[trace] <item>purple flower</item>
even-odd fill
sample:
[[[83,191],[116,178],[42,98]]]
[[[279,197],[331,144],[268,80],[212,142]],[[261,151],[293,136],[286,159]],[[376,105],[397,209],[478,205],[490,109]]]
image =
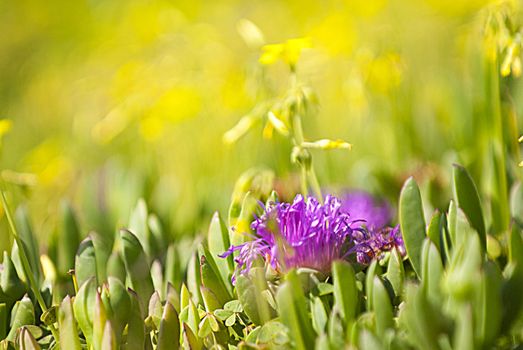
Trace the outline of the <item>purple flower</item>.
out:
[[[381,259],[385,252],[390,251],[395,248],[396,248],[403,257],[406,253],[401,233],[398,226],[394,227],[385,227],[371,231],[367,230],[360,231],[363,235],[357,239],[357,243],[355,247],[356,253],[356,259],[358,263],[366,265],[370,263],[373,259]]]
[[[393,228],[385,226],[391,221],[391,208],[388,202],[378,200],[368,193],[361,191],[346,193],[342,199],[342,210],[350,214],[354,221],[353,228],[365,228],[358,231],[358,235],[354,237],[356,243],[355,247],[357,260],[360,264],[368,264],[374,259],[380,259],[384,253],[391,250],[396,247],[401,255],[405,255],[405,249],[399,226]]]
[[[315,198],[297,195],[292,203],[272,203],[265,208],[263,215],[252,222],[251,227],[256,233],[252,240],[237,246],[232,246],[219,257],[223,258],[238,252],[235,258],[236,266],[236,273],[247,274],[257,261],[264,261],[277,272],[283,272],[295,267],[306,267],[325,273],[330,272],[332,262],[339,259],[346,259],[351,255],[355,255],[357,263],[367,265],[374,259],[382,258],[384,252],[392,250],[395,246],[403,256],[405,251],[399,227],[384,227],[390,219],[390,210],[387,204],[377,208],[372,196],[362,193],[345,197],[345,203],[333,196],[326,196],[324,204],[320,204]],[[354,210],[359,216],[347,212],[347,203],[354,206]],[[375,213],[374,217],[367,213]]]
[[[297,195],[292,203],[277,203],[267,206],[263,215],[250,225],[257,235],[255,239],[238,246],[233,246],[220,257],[226,257],[235,251],[240,251],[235,260],[237,264],[237,271],[241,273],[247,273],[257,258],[264,258],[275,271],[284,271],[296,267],[305,267],[328,273],[334,260],[346,258],[349,254],[355,252],[353,234],[358,230],[351,227],[352,222],[349,218],[349,214],[342,211],[340,200],[332,196],[326,196],[324,204],[320,204],[315,198],[309,197],[305,200],[302,195]]]
[[[387,202],[378,200],[368,193],[361,191],[346,193],[342,198],[342,210],[347,213],[349,213],[354,221],[352,228],[366,226],[369,230],[380,229],[387,225],[391,221],[392,211],[390,206]]]

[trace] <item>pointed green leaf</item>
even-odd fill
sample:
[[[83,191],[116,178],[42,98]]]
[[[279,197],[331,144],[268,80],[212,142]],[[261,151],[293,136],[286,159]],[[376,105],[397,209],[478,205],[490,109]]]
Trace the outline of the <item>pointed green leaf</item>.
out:
[[[20,333],[18,337],[18,349],[21,350],[40,350],[41,348],[40,346],[27,327],[23,327],[20,329]]]
[[[21,241],[30,266],[31,271],[37,284],[40,284],[42,280],[41,268],[39,260],[40,256],[38,243],[36,237],[33,232],[32,226],[30,222],[26,207],[21,205],[15,212],[15,223],[18,230],[19,237]]]
[[[373,293],[374,277],[381,274],[381,269],[377,261],[378,260],[373,260],[367,270],[365,277],[365,286],[366,302],[367,310],[372,310],[373,308],[373,299],[372,297]]]
[[[233,299],[227,288],[225,287],[225,283],[223,282],[212,257],[207,258],[207,255],[201,255],[200,262],[201,284],[205,287],[209,289],[215,294],[217,299],[222,306],[227,302]]]
[[[78,285],[81,286],[84,282],[93,277],[97,279],[95,251],[93,243],[91,238],[88,237],[82,241],[79,246],[76,254],[75,267],[75,273]]]
[[[415,272],[419,277],[421,274],[421,251],[423,242],[426,236],[425,229],[425,220],[420,192],[418,186],[413,178],[411,176],[405,183],[401,191],[399,203],[399,214],[400,224],[405,246],[407,253]]]
[[[84,335],[88,346],[92,344],[93,323],[94,315],[94,306],[96,298],[96,281],[94,276],[82,284],[74,300],[73,305],[74,315],[82,332]]]
[[[146,305],[154,291],[152,279],[150,273],[150,269],[146,255],[139,241],[135,235],[129,231],[125,230],[121,230],[120,233],[122,255],[131,287],[138,295],[143,305]]]
[[[26,294],[21,300],[16,302],[15,306],[12,311],[11,317],[11,321],[10,330],[6,338],[11,341],[15,341],[16,332],[19,328],[26,325],[30,325],[34,324],[35,320],[34,308],[31,300]]]
[[[287,275],[286,281],[281,284],[276,296],[281,322],[289,328],[290,335],[294,343],[295,348],[299,350],[307,349],[314,343],[315,333],[309,320],[305,299],[298,276],[295,270],[291,270]]]
[[[164,308],[159,330],[158,341],[158,350],[169,349],[174,349],[174,350],[179,348],[180,330],[180,325],[178,315],[173,305],[167,302]]]
[[[356,284],[356,280],[354,271],[352,267],[349,263],[342,261],[335,261],[332,265],[332,273],[334,289],[334,306],[340,313],[346,325],[353,321],[358,311],[358,292]]]
[[[373,296],[372,294],[373,302],[373,310],[375,315],[376,321],[376,330],[378,335],[382,338],[385,336],[385,332],[389,329],[393,328],[394,324],[393,317],[393,313],[391,301],[388,293],[382,282],[378,276],[374,276]]]
[[[267,285],[264,274],[264,269],[260,268],[252,268],[249,275],[238,275],[236,281],[236,288],[239,300],[245,313],[254,324],[261,325],[270,320],[273,315],[273,310],[270,306],[266,298],[264,298],[262,292],[268,288]]]
[[[150,344],[150,338],[146,334],[145,324],[143,318],[145,311],[143,311],[138,295],[132,290],[127,290],[131,298],[131,307],[129,316],[127,338],[127,342],[125,348],[127,350],[141,350],[149,348]]]
[[[0,275],[0,295],[5,294],[0,297],[1,301],[6,303],[7,308],[10,309],[16,301],[22,298],[26,292],[26,286],[19,277],[14,264],[9,255],[6,251],[4,251],[2,264],[3,268]]]
[[[426,239],[423,246],[422,255],[422,287],[430,301],[437,302],[442,299],[440,285],[444,270],[440,255],[435,245],[430,239]]]
[[[440,250],[441,243],[442,237],[442,231],[441,220],[443,215],[437,210],[436,210],[433,215],[429,224],[429,226],[427,230],[427,234],[430,239],[434,244],[438,250],[439,252]]]
[[[393,249],[390,254],[390,256],[387,268],[386,277],[391,284],[393,288],[395,295],[398,296],[402,295],[403,289],[403,283],[405,279],[405,275],[403,263],[401,255],[397,249]]]
[[[465,168],[458,165],[454,165],[453,172],[453,181],[454,186],[453,188],[458,207],[461,208],[469,220],[471,225],[478,233],[483,251],[486,251],[486,231],[479,195],[475,184],[470,175]]]
[[[109,257],[107,263],[107,276],[116,278],[124,284],[126,279],[126,274],[125,265],[123,260],[121,256],[117,251],[113,251]]]
[[[92,241],[94,247],[95,253],[96,270],[97,276],[97,281],[101,283],[107,280],[108,259],[111,255],[114,241],[113,235],[104,235],[97,232],[91,232],[89,235]]]
[[[57,255],[56,264],[59,275],[67,275],[68,271],[75,267],[75,253],[80,243],[80,233],[75,215],[69,203],[65,201],[61,203],[60,214],[61,222],[59,228],[59,238],[57,242]]]
[[[104,334],[106,323],[108,323],[106,311],[100,294],[97,290],[95,300],[93,320],[93,336],[92,334],[93,342],[93,350],[102,350],[102,345],[104,341]]]
[[[62,302],[58,314],[58,320],[60,336],[60,349],[65,350],[80,350],[81,348],[80,341],[76,324],[76,321],[74,317],[73,307],[72,303],[71,298],[67,295]]]
[[[230,285],[229,280],[234,268],[233,256],[231,254],[226,258],[220,258],[219,256],[228,250],[230,246],[229,233],[224,223],[221,219],[219,213],[215,212],[210,224],[207,238],[208,240],[208,249],[216,264],[222,279],[226,286]]]
[[[476,320],[475,322],[476,326],[475,334],[479,344],[484,348],[492,348],[500,330],[503,305],[501,297],[502,277],[501,272],[495,263],[488,261],[484,265],[484,273],[481,279],[481,284],[477,291],[478,297],[478,301],[476,304],[475,316]]]
[[[316,296],[313,300],[311,310],[312,321],[313,327],[317,333],[317,334],[321,334],[325,332],[326,327],[328,319],[328,316],[324,306],[320,298]]]

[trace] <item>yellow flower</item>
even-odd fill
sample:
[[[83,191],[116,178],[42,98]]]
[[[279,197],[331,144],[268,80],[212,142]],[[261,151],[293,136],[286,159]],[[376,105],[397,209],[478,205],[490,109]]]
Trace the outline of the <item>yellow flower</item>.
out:
[[[276,62],[280,59],[290,66],[295,66],[300,56],[302,50],[306,48],[310,48],[312,45],[310,38],[293,38],[295,39],[290,39],[283,43],[266,45],[262,47],[262,53],[259,59],[259,63],[266,65],[274,64]]]

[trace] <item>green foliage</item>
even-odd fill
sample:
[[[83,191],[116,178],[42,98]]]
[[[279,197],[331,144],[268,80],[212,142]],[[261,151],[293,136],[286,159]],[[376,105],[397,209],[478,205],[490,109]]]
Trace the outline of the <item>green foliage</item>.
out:
[[[411,178],[371,165],[353,163],[367,187],[387,188],[388,196],[398,195],[398,220],[406,252],[398,247],[373,258],[369,266],[357,263],[352,253],[323,272],[304,267],[283,271],[270,265],[271,252],[253,262],[246,273],[234,272],[239,248],[225,258],[219,257],[231,246],[248,242],[253,238],[252,219],[262,213],[262,206],[296,195],[300,176],[303,196],[311,190],[321,200],[321,190],[311,156],[318,149],[347,148],[351,145],[339,140],[306,140],[303,131],[315,136],[333,128],[327,116],[315,125],[310,118],[317,110],[317,96],[298,73],[298,58],[308,50],[312,40],[300,38],[265,46],[262,32],[251,22],[244,20],[238,28],[248,45],[261,50],[258,86],[254,108],[223,136],[226,143],[239,142],[249,131],[263,125],[263,135],[283,145],[265,159],[287,157],[300,168],[298,172],[260,167],[245,171],[235,183],[226,217],[215,211],[207,230],[194,239],[185,239],[179,227],[200,228],[216,208],[225,208],[217,188],[186,174],[185,180],[198,182],[204,189],[193,193],[177,187],[179,203],[171,204],[163,177],[148,169],[159,163],[173,163],[181,173],[190,162],[156,162],[166,154],[141,157],[133,153],[131,158],[146,163],[127,173],[124,167],[107,164],[81,198],[89,203],[84,207],[64,201],[48,237],[49,245],[39,246],[46,224],[31,219],[28,207],[20,204],[13,216],[9,203],[24,191],[32,177],[2,171],[0,177],[10,183],[9,202],[2,185],[2,204],[9,231],[0,271],[0,349],[237,349],[442,349],[517,349],[523,345],[523,296],[522,174],[514,164],[521,159],[514,136],[518,122],[510,93],[519,95],[514,78],[521,72],[519,21],[502,5],[486,9],[483,31],[485,51],[470,72],[480,72],[479,100],[452,107],[465,114],[462,121],[447,121],[441,125],[453,136],[461,135],[451,156],[468,166],[454,165],[451,179],[436,165],[407,170]],[[436,132],[409,117],[410,110],[423,110],[419,101],[402,101],[405,90],[393,90],[395,75],[386,75],[380,65],[402,64],[390,58],[380,60],[370,52],[354,52],[355,60],[344,86],[350,96],[368,96],[362,85],[373,80],[391,120],[379,128],[391,128],[398,155],[390,156],[390,164],[405,166],[417,152],[428,161],[441,155]],[[153,129],[164,129],[166,114],[188,106],[170,106],[170,94],[157,87],[168,97],[154,108],[135,106],[136,101],[147,101],[150,95],[134,94],[91,129],[98,146],[116,142],[136,124],[147,143],[159,141]],[[320,175],[343,178],[335,154],[315,162]],[[287,66],[278,77],[289,86],[272,88],[265,74],[280,62]],[[366,134],[358,137],[384,153],[383,134]],[[201,46],[216,52],[216,60],[228,55],[222,46]],[[191,71],[219,69],[219,64],[203,65],[197,62]],[[153,16],[168,22],[184,16],[175,11],[166,16]],[[203,133],[190,141],[211,142]],[[337,132],[345,129],[342,118],[336,119]],[[128,68],[138,76],[148,67]],[[426,89],[425,93],[435,100],[444,98]],[[175,36],[165,36],[165,42],[184,40]],[[352,25],[343,16],[332,21]],[[190,31],[208,31],[207,26],[197,26]],[[0,121],[0,138],[8,127]],[[235,171],[220,163],[220,171]],[[432,217],[427,227],[426,214],[433,212]],[[290,144],[281,143],[281,137],[290,139]],[[293,246],[283,246],[291,255]],[[190,99],[191,91],[181,95]],[[182,225],[175,220],[189,220]],[[407,178],[400,191],[401,180]]]

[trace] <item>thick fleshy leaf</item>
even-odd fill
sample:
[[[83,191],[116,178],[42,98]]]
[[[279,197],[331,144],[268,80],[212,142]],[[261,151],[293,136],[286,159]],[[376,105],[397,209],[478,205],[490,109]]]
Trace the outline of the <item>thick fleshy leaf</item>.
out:
[[[173,305],[167,302],[164,307],[158,337],[157,349],[160,350],[167,349],[171,349],[175,350],[179,348],[180,330],[180,325],[178,315]]]
[[[455,300],[465,301],[470,299],[474,290],[478,287],[478,283],[480,279],[482,260],[482,253],[478,235],[474,234],[468,236],[466,241],[454,249],[450,264],[442,281],[442,285],[447,292]]]
[[[377,261],[375,260],[374,259],[368,268],[365,277],[365,295],[367,296],[366,300],[366,304],[367,310],[372,310],[373,308],[373,301],[372,294],[373,296],[374,277],[381,274],[381,269]]]
[[[110,276],[102,288],[102,295],[101,295],[108,318],[111,322],[112,330],[118,343],[120,343],[121,335],[128,321],[131,307],[131,299],[124,284],[118,279]]]
[[[422,255],[422,287],[430,301],[437,302],[442,299],[440,285],[444,270],[440,255],[434,243],[430,239],[426,239],[423,246]]]
[[[234,269],[233,255],[230,255],[224,259],[218,257],[230,248],[229,233],[218,212],[215,212],[211,220],[207,237],[208,245],[208,249],[215,262],[219,272],[226,286],[229,286],[230,277]],[[231,292],[230,287],[228,292]]]
[[[301,350],[307,349],[314,344],[315,334],[309,319],[305,300],[298,275],[294,269],[287,274],[286,281],[281,284],[276,296],[279,313],[282,323],[286,325],[289,329],[290,335],[294,342],[296,349]]]
[[[78,285],[80,286],[84,284],[88,279],[93,278],[97,278],[97,274],[95,252],[94,246],[91,238],[88,237],[82,241],[79,246],[76,254],[75,265],[75,273]]]
[[[145,324],[143,318],[144,312],[142,308],[141,303],[137,294],[131,290],[127,290],[131,298],[131,307],[129,316],[127,337],[127,341],[125,347],[126,350],[139,350],[148,349],[152,348],[150,341],[150,337],[146,336],[146,331]]]
[[[96,292],[94,308],[93,323],[93,337],[92,335],[93,343],[93,350],[102,350],[102,345],[104,341],[104,335],[105,331],[106,323],[108,323],[107,315],[100,293]]]
[[[21,205],[15,212],[15,224],[18,230],[19,237],[21,241],[30,266],[31,272],[37,284],[41,284],[42,278],[41,267],[39,261],[40,256],[38,242],[33,232],[32,226],[30,222],[26,207]],[[18,271],[20,275],[22,271]]]
[[[59,238],[57,241],[57,252],[56,266],[59,274],[63,276],[67,274],[69,270],[75,268],[75,253],[80,243],[80,234],[76,217],[72,208],[68,202],[65,201],[61,203],[60,210],[61,214],[60,216],[61,220],[59,228]]]
[[[459,311],[455,333],[454,344],[454,349],[473,350],[479,348],[475,345],[474,338],[473,319],[472,315],[472,311],[468,305],[464,305]]]
[[[58,319],[60,338],[60,349],[65,350],[80,350],[81,348],[80,341],[76,324],[76,321],[74,317],[73,307],[71,298],[67,295],[63,300],[60,306],[58,314]]]
[[[123,283],[125,283],[126,277],[126,273],[124,261],[118,251],[113,251],[109,257],[107,263],[107,277],[113,277],[119,279]]]
[[[74,315],[82,332],[84,335],[88,346],[92,344],[93,325],[94,313],[94,305],[95,303],[97,290],[95,277],[93,276],[85,282],[80,288],[74,300],[73,305]]]
[[[170,284],[169,283],[177,289],[179,289],[181,282],[180,276],[182,276],[182,273],[177,249],[175,244],[170,244],[167,249],[165,263],[165,276],[164,274],[166,284]]]
[[[14,264],[9,255],[6,251],[4,251],[3,258],[3,264],[2,262],[3,269],[0,274],[0,301],[6,304],[7,308],[11,310],[11,308],[15,302],[23,297],[27,290],[25,285],[19,277]]]
[[[197,252],[194,252],[191,257],[188,263],[187,268],[187,275],[186,279],[187,287],[194,301],[198,304],[203,303],[201,294],[200,290],[201,280],[201,276],[200,263]]]
[[[104,235],[97,232],[91,232],[89,235],[92,241],[95,251],[95,255],[97,278],[98,282],[101,283],[107,280],[107,276],[108,262],[110,256],[111,256],[114,239],[113,235]]]
[[[442,233],[443,227],[441,226],[441,222],[443,214],[437,210],[436,210],[433,215],[429,224],[427,231],[427,235],[439,251],[442,244]]]
[[[335,261],[332,265],[332,272],[334,288],[334,307],[339,310],[340,314],[346,325],[353,321],[358,311],[358,305],[359,299],[354,270],[349,263],[342,261]]]
[[[481,281],[480,288],[477,289],[477,297],[476,308],[474,311],[476,328],[475,333],[478,344],[482,344],[482,348],[492,348],[498,334],[501,325],[502,311],[502,301],[501,297],[502,277],[501,272],[496,264],[488,260],[484,265],[483,270],[484,272]]]
[[[183,323],[182,329],[182,338],[183,344],[185,349],[196,350],[201,350],[203,347],[203,345],[200,339],[201,338],[196,337],[194,333],[191,328],[185,323]]]
[[[389,281],[393,289],[396,296],[402,295],[403,291],[403,284],[405,279],[405,275],[403,263],[401,255],[397,249],[393,249],[390,254],[386,275],[387,280]]]
[[[372,294],[373,302],[373,309],[376,321],[376,330],[378,335],[382,338],[385,336],[385,332],[389,329],[393,328],[394,324],[393,317],[393,311],[391,301],[388,293],[383,283],[378,276],[374,276],[373,296]]]
[[[21,350],[40,350],[41,348],[37,341],[36,340],[27,327],[22,327],[18,336],[18,349]]]
[[[478,233],[483,251],[486,251],[486,230],[479,195],[475,184],[470,175],[464,167],[458,165],[454,165],[453,172],[453,187],[455,198],[459,208],[461,208],[469,220],[471,225]]]
[[[214,259],[209,251],[205,245],[201,245],[199,249],[200,251],[200,266],[201,284],[212,291],[216,296],[221,305],[233,299],[231,294],[226,286],[226,280],[223,280],[221,276],[218,268]]]
[[[16,332],[19,328],[26,325],[33,325],[35,321],[35,317],[34,308],[31,300],[26,294],[21,300],[16,302],[11,315],[10,330],[6,338],[11,341],[15,341]]]
[[[421,277],[421,255],[422,245],[426,235],[424,214],[420,192],[417,184],[411,176],[405,183],[401,191],[399,203],[399,214],[400,224],[406,250],[410,261],[417,275]]]
[[[134,234],[126,230],[121,230],[120,233],[122,255],[131,287],[138,295],[143,305],[146,305],[154,291],[153,284],[150,274],[150,269],[148,261],[144,251],[139,241]]]
[[[159,330],[160,323],[162,316],[163,308],[160,296],[157,290],[152,295],[149,301],[148,308],[148,313],[147,322],[150,328],[157,330]]]
[[[148,222],[148,211],[147,206],[144,199],[140,199],[137,203],[131,214],[129,222],[129,230],[136,236],[144,250],[147,258],[153,257],[156,251],[156,245],[149,229]]]
[[[267,300],[263,295],[262,292],[268,288],[265,278],[263,268],[253,268],[248,275],[238,275],[236,282],[236,290],[241,304],[245,313],[254,324],[261,325],[273,318],[273,310]]]
[[[406,295],[404,308],[400,314],[400,325],[407,331],[406,335],[408,339],[415,347],[420,349],[435,350],[439,350],[438,341],[440,335],[448,332],[445,319],[441,313],[426,297],[421,288],[413,284],[406,284]]]
[[[311,307],[312,324],[317,334],[321,334],[325,332],[328,319],[328,316],[324,305],[319,297],[315,297],[312,302]]]

